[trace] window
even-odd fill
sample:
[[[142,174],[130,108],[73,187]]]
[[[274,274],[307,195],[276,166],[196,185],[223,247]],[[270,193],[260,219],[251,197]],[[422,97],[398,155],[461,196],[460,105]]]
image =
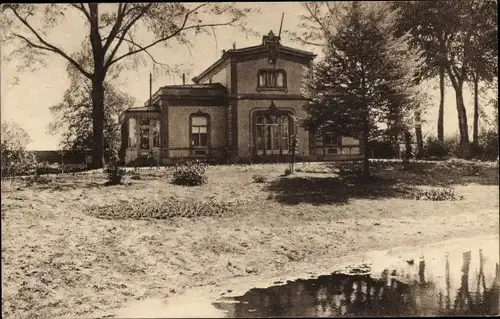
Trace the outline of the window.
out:
[[[156,119],[150,119],[146,117],[140,118],[129,118],[129,147],[133,148],[138,147],[142,150],[148,150],[152,148],[160,148],[160,121]]]
[[[323,143],[325,146],[329,146],[334,145],[336,146],[341,144],[341,137],[334,134],[325,134],[323,137]]]
[[[269,89],[269,88],[276,89],[276,88],[281,89],[286,89],[286,73],[282,70],[260,70],[258,73],[258,88]]]
[[[258,154],[288,154],[290,131],[289,133],[290,117],[286,114],[258,114],[255,119],[255,146]]]
[[[140,149],[146,150],[149,149],[149,128],[145,128],[141,127],[140,130]]]
[[[201,115],[196,115],[191,117],[191,146],[194,147],[204,148],[208,147],[208,121],[207,116]]]
[[[158,120],[151,120],[151,128],[153,131],[153,148],[159,148],[160,146],[160,121]]]
[[[128,147],[134,148],[137,146],[136,131],[137,133],[136,119],[132,118],[129,118],[129,123],[128,121],[129,127],[128,133],[129,133]]]

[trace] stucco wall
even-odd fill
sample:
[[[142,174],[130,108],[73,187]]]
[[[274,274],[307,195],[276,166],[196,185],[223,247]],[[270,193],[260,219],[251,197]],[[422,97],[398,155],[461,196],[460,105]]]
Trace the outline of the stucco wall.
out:
[[[267,58],[257,60],[241,62],[237,64],[238,84],[238,93],[257,93],[257,77],[259,69],[273,69],[273,65],[269,64]],[[278,91],[272,91],[273,94],[300,94],[301,86],[301,81],[305,66],[296,62],[289,61],[281,59],[278,59],[276,65],[276,69],[284,69],[287,77],[287,86],[288,92]]]
[[[230,87],[230,64],[227,64],[224,68],[211,77],[212,81],[211,82],[214,83],[219,83],[223,85],[229,89]],[[211,78],[207,78],[207,79],[200,83],[205,84],[206,84],[210,83],[210,79]]]
[[[245,158],[250,156],[248,144],[253,140],[253,112],[260,110],[267,110],[272,101],[268,100],[239,100],[238,103],[238,156],[241,158]],[[275,100],[274,103],[278,109],[291,110],[294,115],[300,117],[304,117],[305,114],[301,105],[302,101],[286,100]],[[304,130],[304,128],[297,125],[297,130],[299,138],[299,155],[308,156],[309,148],[309,138],[308,131]]]
[[[214,149],[223,149],[226,145],[226,124],[225,115],[226,107],[218,106],[169,106],[168,111],[169,124],[168,128],[169,148],[186,148],[182,150],[169,150],[168,155],[171,157],[187,157],[189,154],[190,123],[189,122],[190,114],[200,111],[210,115],[210,137],[211,147]],[[214,155],[220,155],[221,150],[213,150]]]

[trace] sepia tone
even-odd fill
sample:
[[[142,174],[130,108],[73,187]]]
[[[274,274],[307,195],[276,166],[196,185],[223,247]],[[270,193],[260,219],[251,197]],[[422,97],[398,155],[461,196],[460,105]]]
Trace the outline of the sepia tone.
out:
[[[3,4],[1,19],[1,147],[2,317],[9,318],[202,318],[420,316],[487,316],[500,314],[499,170],[498,166],[497,3],[492,0],[440,1],[436,2],[402,1],[291,2]]]

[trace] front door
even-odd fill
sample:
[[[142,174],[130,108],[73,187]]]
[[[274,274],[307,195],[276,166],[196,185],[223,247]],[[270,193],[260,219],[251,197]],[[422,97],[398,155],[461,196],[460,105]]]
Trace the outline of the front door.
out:
[[[258,155],[273,155],[288,154],[289,144],[289,125],[290,119],[287,114],[260,114],[256,116],[256,150]]]

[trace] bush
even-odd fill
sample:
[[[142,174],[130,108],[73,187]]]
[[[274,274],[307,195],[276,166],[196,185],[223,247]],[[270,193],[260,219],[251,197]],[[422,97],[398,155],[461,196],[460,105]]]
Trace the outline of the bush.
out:
[[[497,131],[493,130],[489,130],[487,131],[483,131],[479,134],[478,139],[478,143],[477,147],[473,150],[475,157],[484,160],[496,160],[499,155],[499,136]]]
[[[284,176],[288,176],[292,174],[292,172],[290,168],[286,168],[288,169],[285,169]]]
[[[228,214],[233,209],[230,204],[216,201],[212,199],[206,201],[184,200],[172,197],[164,200],[138,199],[134,199],[133,201],[104,206],[105,207],[94,207],[91,211],[96,217],[108,219],[167,219],[177,217],[193,218],[205,216],[209,217],[222,216]]]
[[[263,183],[267,182],[267,177],[263,175],[259,174],[255,174],[257,175],[253,175],[253,177],[252,177],[255,183]]]
[[[1,166],[1,176],[6,177],[20,175],[27,175],[34,174],[36,169],[37,164],[35,156],[31,152],[23,150],[17,150],[7,149],[2,147],[1,151],[2,155]]]
[[[430,190],[417,190],[411,193],[407,197],[408,199],[423,200],[440,201],[444,201],[448,200],[451,201],[462,200],[464,196],[458,196],[453,189],[434,189]]]
[[[207,165],[197,160],[195,161],[189,161],[185,164],[181,165],[176,165],[173,175],[172,183],[174,184],[186,186],[197,186],[202,185],[208,182],[208,178],[206,176],[206,171]]]
[[[117,161],[113,161],[109,163],[108,163],[104,169],[104,173],[106,174],[108,179],[107,184],[110,185],[116,185],[121,184],[123,176],[125,175],[125,170],[119,167],[118,163]]]
[[[373,158],[381,158],[383,159],[398,158],[398,144],[394,145],[394,143],[387,139],[383,139],[379,140],[373,140],[369,142],[369,151]]]
[[[445,147],[444,143],[441,142],[435,137],[430,136],[427,140],[424,147],[424,157],[427,158],[443,158],[447,156],[448,156],[448,151]]]
[[[17,124],[13,122],[1,122],[1,141],[0,145],[1,163],[1,178],[18,175],[26,175],[35,173],[36,159],[34,153],[26,150],[26,146],[30,140],[28,135],[24,129],[23,129]]]

